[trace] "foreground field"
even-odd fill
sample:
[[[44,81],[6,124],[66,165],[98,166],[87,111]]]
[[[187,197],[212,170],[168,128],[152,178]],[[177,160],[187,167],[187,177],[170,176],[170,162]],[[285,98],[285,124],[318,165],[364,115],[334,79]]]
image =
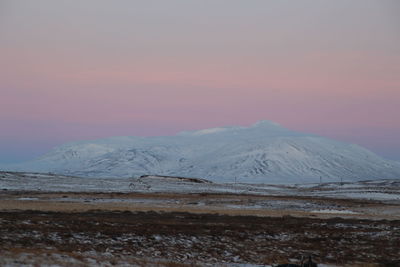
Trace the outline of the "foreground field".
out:
[[[313,254],[316,261],[341,266],[346,264],[364,266],[374,263],[384,266],[395,266],[400,263],[400,221],[377,221],[336,218],[327,219],[284,217],[231,216],[207,214],[140,212],[108,212],[104,211],[72,212],[13,211],[0,213],[0,248],[3,255],[0,264],[57,264],[65,266],[72,264],[76,266],[93,265],[114,265],[133,264],[141,266],[152,265],[168,266],[211,265],[221,265],[232,266],[236,263],[269,264],[295,261],[303,254]]]
[[[108,181],[99,179],[88,180],[76,177],[72,178],[38,174],[4,173],[0,177],[0,266],[206,266],[271,266],[281,263],[299,263],[301,255],[312,255],[319,266],[400,266],[400,218],[399,183],[395,180],[373,181],[349,184],[293,185],[282,185],[210,184],[205,181],[166,177],[145,177],[136,180],[126,179]],[[100,185],[108,182],[108,186]]]

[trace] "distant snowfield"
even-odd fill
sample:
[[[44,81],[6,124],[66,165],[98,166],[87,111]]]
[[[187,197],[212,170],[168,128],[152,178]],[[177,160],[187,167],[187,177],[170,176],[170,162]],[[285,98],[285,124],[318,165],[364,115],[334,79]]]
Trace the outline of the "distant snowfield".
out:
[[[138,178],[90,178],[66,176],[53,174],[34,173],[0,172],[0,190],[23,191],[64,192],[113,192],[128,193],[132,192],[147,193],[175,193],[180,194],[203,193],[273,196],[302,196],[335,198],[366,199],[388,201],[400,201],[400,180],[383,180],[365,181],[341,183],[326,183],[320,184],[316,183],[306,184],[287,184],[283,185],[275,184],[255,184],[233,183],[213,183],[203,179],[196,180],[179,177],[151,176],[146,176]],[[255,206],[247,206],[247,208],[258,208]],[[240,206],[230,208],[245,208]],[[278,202],[274,202],[273,205],[278,204]]]
[[[56,148],[40,158],[23,164],[3,166],[2,170],[10,170],[36,172],[50,172],[75,176],[98,177],[138,177],[142,175],[162,175],[192,177],[199,177],[220,183],[232,182],[266,184],[307,183],[344,181],[348,182],[371,179],[400,179],[400,162],[386,160],[359,146],[340,142],[313,135],[291,131],[269,121],[261,121],[249,127],[221,127],[181,133],[175,136],[159,137],[115,137],[98,140],[69,143]],[[104,179],[103,184],[114,183]]]

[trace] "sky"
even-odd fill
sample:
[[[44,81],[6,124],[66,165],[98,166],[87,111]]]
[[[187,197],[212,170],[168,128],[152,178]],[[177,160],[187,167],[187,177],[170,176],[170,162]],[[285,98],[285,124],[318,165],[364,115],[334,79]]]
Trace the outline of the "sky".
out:
[[[42,155],[55,146],[71,141],[102,138],[112,136],[144,136],[173,135],[180,131],[201,129],[229,125],[250,125],[259,120],[271,120],[293,130],[317,134],[334,139],[361,145],[386,158],[400,160],[400,0],[321,0],[317,1],[219,0],[141,0],[86,0],[82,1],[54,0],[0,0],[0,163],[20,162]]]

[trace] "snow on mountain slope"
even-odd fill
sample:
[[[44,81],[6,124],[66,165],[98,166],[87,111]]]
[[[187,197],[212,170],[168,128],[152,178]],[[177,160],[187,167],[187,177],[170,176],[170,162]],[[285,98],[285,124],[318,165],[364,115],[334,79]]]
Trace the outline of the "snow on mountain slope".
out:
[[[219,182],[231,182],[235,180],[239,182],[260,183],[285,183],[308,182],[325,181],[379,179],[400,178],[400,163],[384,159],[357,145],[348,144],[313,135],[295,132],[284,128],[275,123],[267,121],[261,121],[249,127],[225,127],[179,133],[175,136],[159,137],[115,137],[91,141],[83,141],[66,144],[55,149],[38,159],[10,168],[16,170],[53,172],[72,175],[95,177],[131,177],[149,174],[194,177],[200,177]]]

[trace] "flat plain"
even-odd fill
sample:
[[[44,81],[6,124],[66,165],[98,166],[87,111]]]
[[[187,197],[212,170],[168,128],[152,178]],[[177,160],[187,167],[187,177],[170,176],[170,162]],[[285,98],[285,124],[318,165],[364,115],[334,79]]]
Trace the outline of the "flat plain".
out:
[[[0,266],[42,266],[46,265],[67,266],[189,266],[271,266],[284,263],[298,263],[302,255],[313,255],[313,259],[321,266],[400,266],[400,183],[396,180],[382,180],[351,183],[334,183],[299,185],[233,184],[218,184],[182,178],[149,176],[136,179],[100,179],[69,177],[50,174],[35,174],[2,172],[0,176],[0,254]]]

